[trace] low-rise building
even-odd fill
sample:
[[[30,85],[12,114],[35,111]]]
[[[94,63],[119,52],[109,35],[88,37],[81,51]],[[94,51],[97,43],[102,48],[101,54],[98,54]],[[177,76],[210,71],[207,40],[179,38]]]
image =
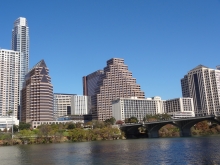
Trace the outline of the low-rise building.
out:
[[[113,101],[112,104],[112,115],[116,120],[120,120],[124,121],[126,119],[132,117],[136,117],[141,122],[146,115],[146,114],[150,114],[153,115],[158,114],[167,113],[173,117],[179,118],[182,117],[194,117],[195,115],[194,110],[193,99],[191,98],[179,98],[168,100],[161,100],[161,98],[157,96],[155,97],[143,99],[138,99],[137,97],[125,98],[121,98]]]
[[[157,96],[157,97],[150,98],[144,99],[140,99],[136,97],[126,98],[122,98],[112,101],[112,110],[113,114],[112,115],[116,120],[120,120],[124,121],[126,118],[135,117],[141,122],[146,115],[146,114],[150,114],[154,115],[160,113],[164,113],[163,100],[161,100],[161,98]]]
[[[172,117],[176,118],[191,117],[195,117],[194,107],[193,100],[192,98],[186,97],[184,98],[178,98],[167,100],[164,102],[165,112],[172,116]]]
[[[75,95],[76,94],[70,94],[58,93],[54,93],[54,116],[55,120],[58,118],[62,116],[70,115],[71,113],[71,97]]]
[[[0,116],[0,130],[2,131],[6,129],[9,130],[12,126],[13,125],[19,125],[19,119],[18,121],[17,116],[12,116],[14,117],[10,116]]]

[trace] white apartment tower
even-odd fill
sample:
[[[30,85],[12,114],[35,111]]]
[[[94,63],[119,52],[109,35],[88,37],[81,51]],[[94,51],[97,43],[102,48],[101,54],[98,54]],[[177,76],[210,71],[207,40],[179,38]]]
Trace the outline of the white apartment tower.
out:
[[[14,111],[14,115],[18,116],[17,115],[17,113],[19,102],[19,81],[20,65],[20,61],[19,59],[20,55],[18,51],[7,50],[5,49],[0,49],[0,116],[5,116],[9,114],[6,112],[13,111]]]
[[[28,73],[29,65],[29,29],[28,24],[26,18],[20,17],[14,22],[14,27],[12,30],[12,50],[21,52],[20,53],[20,66],[19,89],[20,91],[22,88],[22,86],[25,79],[25,75]]]
[[[187,75],[186,74],[182,80],[181,78],[181,82],[182,92],[183,97],[189,97],[193,98],[195,113],[197,116],[206,115],[210,115],[219,114],[220,110],[220,70],[216,69],[212,69],[202,65],[200,65],[195,68],[189,71]]]

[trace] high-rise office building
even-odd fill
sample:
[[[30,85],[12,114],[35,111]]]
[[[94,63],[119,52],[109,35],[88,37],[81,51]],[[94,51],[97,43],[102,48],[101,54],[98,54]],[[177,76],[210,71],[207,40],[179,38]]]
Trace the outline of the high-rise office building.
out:
[[[128,71],[128,66],[124,64],[124,59],[117,58],[113,58],[107,61],[107,65],[104,69],[104,73],[101,74],[98,81],[96,85],[94,85],[98,87],[91,89],[87,88],[89,94],[90,90],[96,91],[95,92],[95,94],[91,96],[92,107],[92,111],[93,119],[103,120],[103,121],[111,117],[112,117],[112,103],[111,105],[112,100],[116,100],[117,98],[124,97],[132,97],[143,98],[145,97],[144,92],[141,91],[140,86],[136,84],[136,79],[132,77],[132,73]]]
[[[21,116],[21,121],[28,123],[34,121],[51,121],[54,119],[53,112],[53,87],[51,83],[51,79],[49,75],[49,70],[46,65],[44,61],[45,60],[42,60],[34,66],[28,73],[25,77],[25,82],[23,88],[21,92],[22,92]]]
[[[19,90],[23,89],[22,88],[23,83],[25,79],[25,76],[28,72],[29,66],[29,29],[28,24],[26,18],[20,17],[14,22],[14,27],[12,30],[12,50],[21,52],[20,53],[20,67],[19,86]]]
[[[20,55],[18,51],[7,50],[5,49],[0,49],[0,116],[7,116],[9,111],[13,111],[14,113],[13,115],[17,117],[17,114],[19,102],[19,83],[20,65],[20,61],[19,59]]]
[[[95,90],[98,86],[97,83],[99,80],[101,76],[104,72],[103,70],[99,70],[97,71],[96,71],[88,75],[83,77],[83,95],[87,96],[91,96],[95,95]]]
[[[197,116],[206,115],[210,115],[219,114],[220,112],[220,70],[216,69],[212,69],[202,65],[200,65],[195,68],[189,71],[184,77],[181,81],[182,93],[183,97],[189,97],[193,98],[195,113]]]

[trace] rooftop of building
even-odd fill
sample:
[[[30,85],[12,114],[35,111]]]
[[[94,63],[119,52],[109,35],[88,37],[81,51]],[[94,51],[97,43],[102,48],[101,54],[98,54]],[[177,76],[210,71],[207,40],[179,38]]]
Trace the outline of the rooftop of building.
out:
[[[20,53],[18,52],[20,51],[16,51],[8,49],[4,49],[0,48],[0,52],[1,51],[14,52]]]
[[[24,17],[20,17],[16,19],[14,23],[14,26],[19,26],[17,25],[24,26],[28,26],[27,19]]]
[[[45,61],[43,59],[40,61],[29,70],[29,72],[38,67],[47,67]]]
[[[102,70],[98,70],[94,72],[93,72],[86,76],[83,77],[88,77],[88,78],[98,75],[103,74],[105,72]]]
[[[61,93],[54,93],[54,95],[76,95],[78,94],[73,94]]]
[[[192,69],[193,70],[203,68],[208,68],[206,69],[210,68],[205,66],[201,64]]]

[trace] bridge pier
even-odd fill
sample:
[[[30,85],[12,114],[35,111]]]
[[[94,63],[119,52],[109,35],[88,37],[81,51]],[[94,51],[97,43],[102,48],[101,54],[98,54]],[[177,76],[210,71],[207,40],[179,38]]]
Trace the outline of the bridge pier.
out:
[[[151,130],[153,131],[149,131],[148,134],[148,138],[159,138],[159,134],[157,130]]]
[[[183,137],[191,137],[191,132],[190,128],[185,129],[187,128],[180,130],[180,136]]]

